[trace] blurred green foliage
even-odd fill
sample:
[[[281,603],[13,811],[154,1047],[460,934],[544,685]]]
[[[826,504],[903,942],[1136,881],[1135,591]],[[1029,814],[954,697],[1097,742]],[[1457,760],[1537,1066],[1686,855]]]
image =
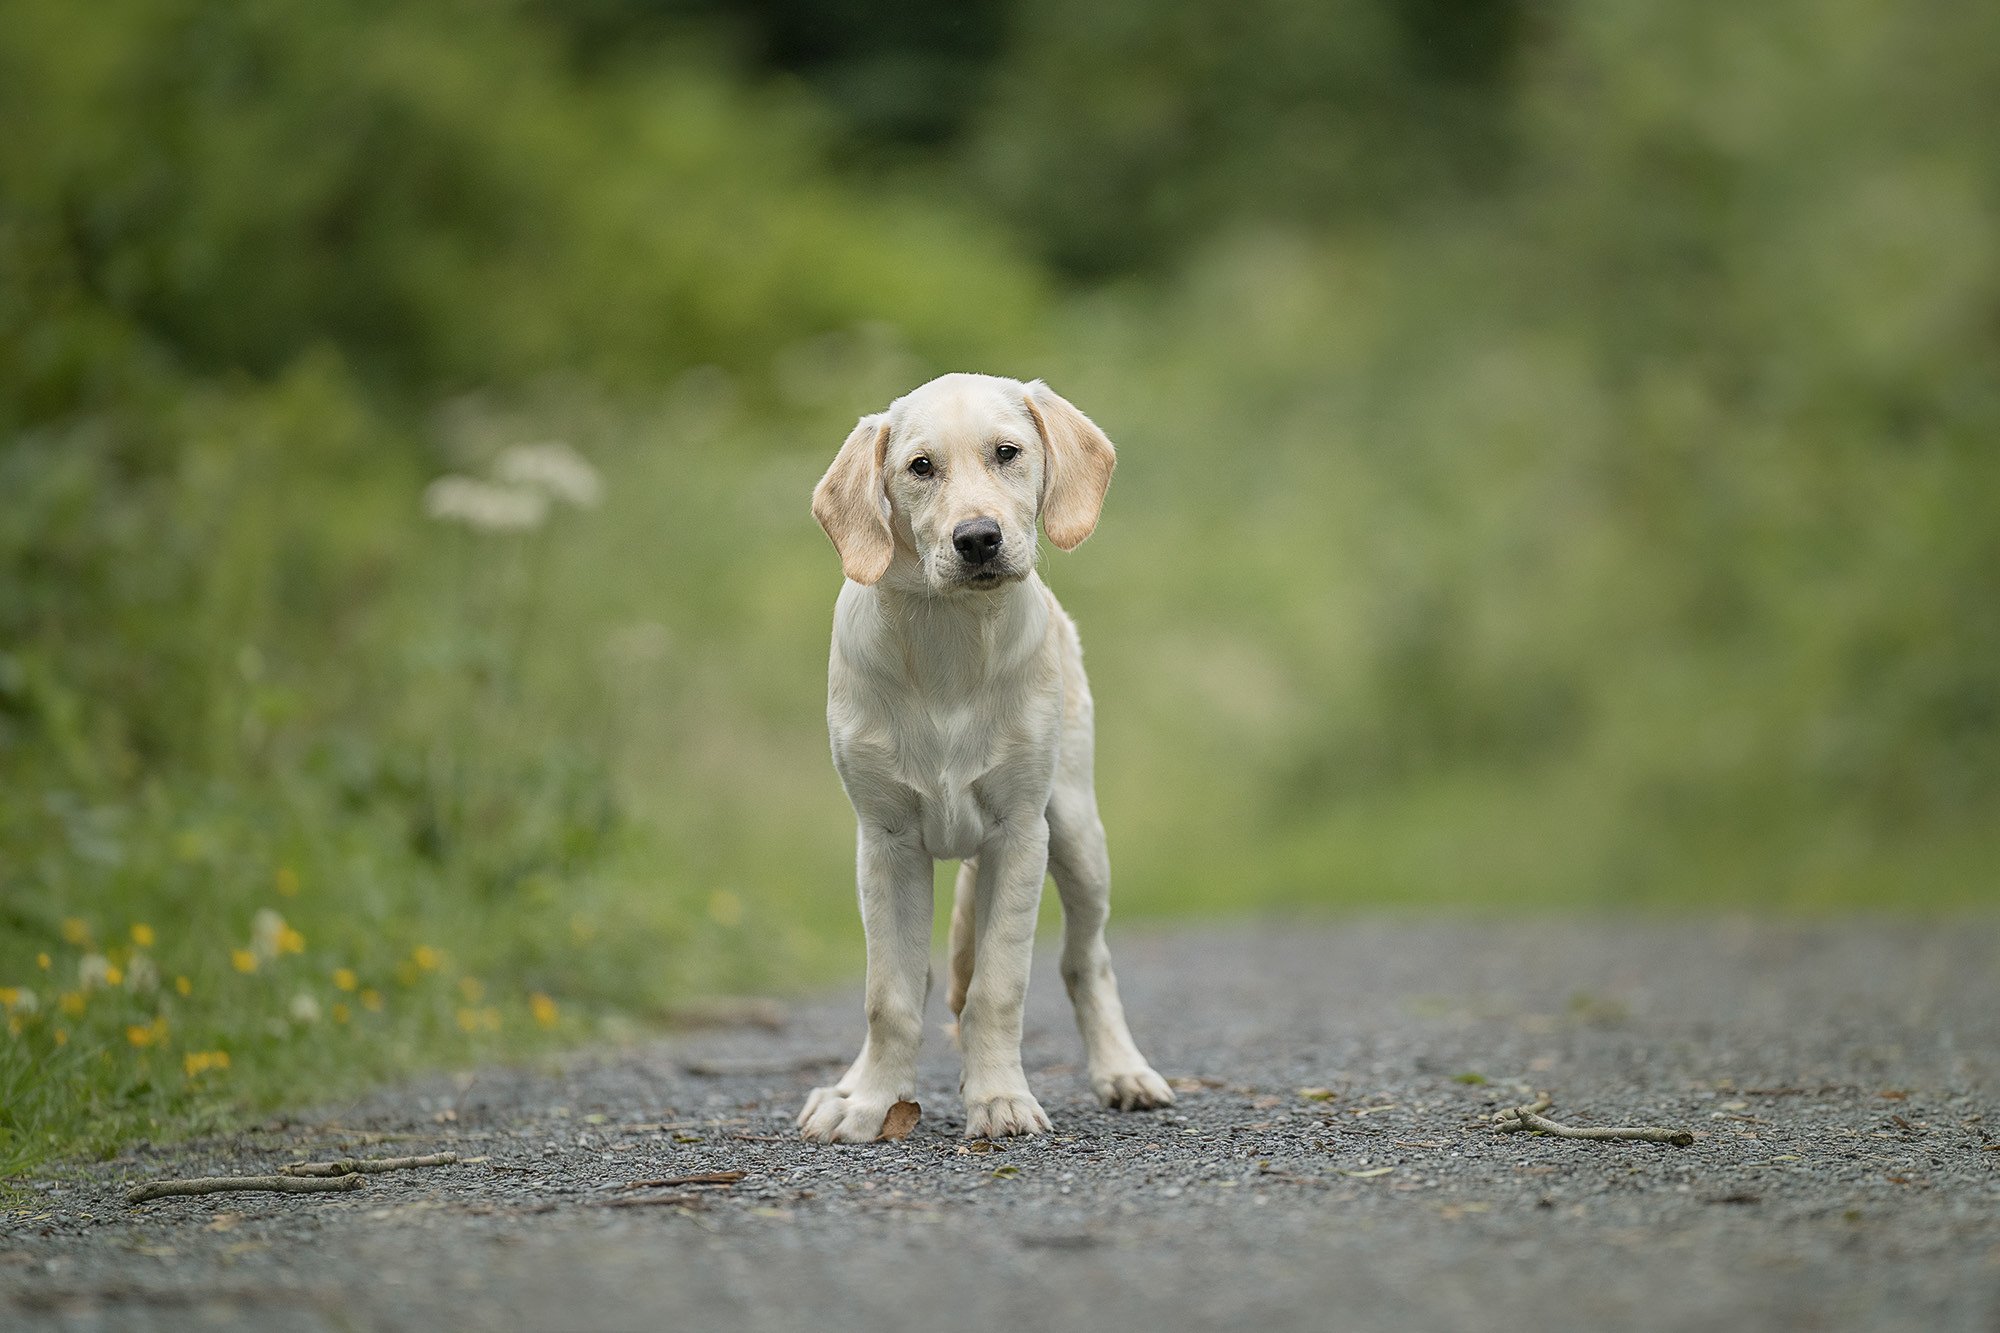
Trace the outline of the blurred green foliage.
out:
[[[0,12],[0,685],[0,1087],[0,1168],[425,1061],[464,1059],[658,1016],[688,993],[797,984],[855,965],[850,829],[820,729],[826,631],[837,566],[804,509],[807,491],[853,418],[946,368],[1045,376],[1109,429],[1124,458],[1099,535],[1044,569],[1083,626],[1100,703],[1100,773],[1122,913],[1310,906],[1903,908],[1990,905],[2000,850],[2000,209],[2000,15],[1859,1],[1525,6],[1505,0],[975,7],[962,14],[822,3],[267,3],[15,0]],[[563,440],[602,474],[600,505],[537,504],[513,529],[426,518],[425,487],[446,473],[520,497],[508,460]],[[281,912],[302,946],[240,967],[260,910]]]

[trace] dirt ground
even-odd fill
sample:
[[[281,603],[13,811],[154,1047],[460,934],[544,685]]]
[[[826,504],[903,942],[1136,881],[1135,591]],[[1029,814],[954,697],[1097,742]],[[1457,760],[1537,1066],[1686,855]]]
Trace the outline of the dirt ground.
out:
[[[0,1327],[11,1329],[903,1329],[1743,1329],[2000,1330],[2000,921],[1274,923],[1114,936],[1114,951],[1139,1042],[1181,1092],[1171,1111],[1120,1115],[1090,1101],[1059,981],[1038,969],[1025,1044],[1029,1072],[1056,1132],[990,1146],[965,1142],[950,1041],[928,1040],[920,1125],[906,1141],[823,1148],[799,1142],[790,1120],[808,1090],[835,1075],[860,1042],[859,986],[803,1004],[743,1008],[737,1023],[626,1049],[580,1052],[557,1066],[428,1078],[230,1136],[72,1168],[33,1183],[39,1202],[0,1217]],[[457,1151],[460,1164],[372,1176],[354,1193],[236,1194],[125,1205],[125,1186],[151,1177],[263,1172],[299,1158]],[[1495,1133],[1490,1115],[1541,1088],[1566,1123],[1682,1125],[1698,1135],[1692,1148]],[[743,1173],[728,1183],[647,1184],[712,1172]]]

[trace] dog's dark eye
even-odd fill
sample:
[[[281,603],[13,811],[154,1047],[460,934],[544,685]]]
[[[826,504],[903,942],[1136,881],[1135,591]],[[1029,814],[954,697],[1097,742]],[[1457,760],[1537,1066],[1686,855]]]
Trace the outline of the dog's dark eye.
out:
[[[1018,457],[1021,451],[1018,446],[1011,444],[1000,444],[996,450],[996,458],[1002,463],[1007,463]]]
[[[932,462],[928,457],[918,456],[909,463],[909,471],[913,474],[920,477],[928,477],[933,473],[934,469]]]

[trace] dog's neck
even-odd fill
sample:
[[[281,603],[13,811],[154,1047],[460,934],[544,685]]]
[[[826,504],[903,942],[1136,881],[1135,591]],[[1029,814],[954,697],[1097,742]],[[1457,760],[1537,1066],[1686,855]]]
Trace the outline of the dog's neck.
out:
[[[856,600],[857,617],[839,617],[847,630],[857,631],[864,642],[850,644],[878,666],[891,667],[916,684],[961,689],[972,682],[957,679],[969,669],[984,678],[1020,666],[1045,639],[1050,614],[1047,593],[1037,574],[1031,572],[1027,577],[991,588],[943,593],[888,578],[872,586],[849,584],[845,594]]]

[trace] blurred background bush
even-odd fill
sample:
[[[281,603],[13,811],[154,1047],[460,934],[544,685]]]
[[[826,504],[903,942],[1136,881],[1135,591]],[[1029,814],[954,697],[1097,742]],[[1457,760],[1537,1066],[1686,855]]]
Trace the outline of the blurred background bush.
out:
[[[856,415],[949,368],[1045,377],[1108,428],[1124,458],[1099,536],[1044,570],[1083,626],[1102,708],[1099,767],[1122,916],[1283,908],[1937,908],[1991,905],[2000,839],[2000,10],[1829,0],[1644,5],[1628,0],[1237,0],[1230,4],[761,0],[9,1],[0,11],[0,788],[0,1166],[177,1127],[419,1062],[464,1060],[658,1017],[691,994],[799,985],[855,966],[850,830],[821,729],[826,630],[839,567],[806,512],[807,492]]]

